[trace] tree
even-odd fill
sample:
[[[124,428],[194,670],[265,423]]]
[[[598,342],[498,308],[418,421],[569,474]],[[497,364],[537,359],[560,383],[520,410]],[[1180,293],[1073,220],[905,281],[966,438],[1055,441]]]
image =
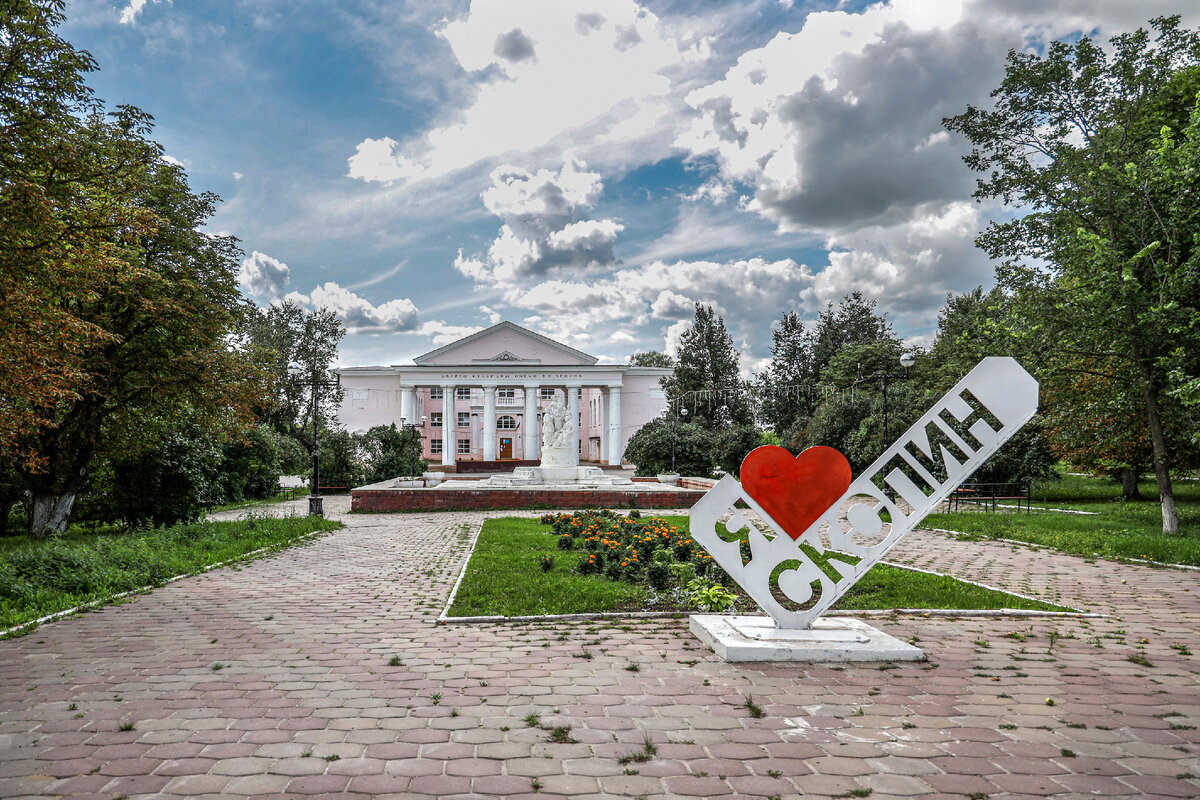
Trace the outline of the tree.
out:
[[[312,442],[312,417],[311,384],[289,375],[290,364],[299,364],[303,376],[326,375],[336,358],[338,346],[345,334],[344,326],[334,311],[322,309],[310,312],[289,299],[262,309],[256,309],[246,320],[242,334],[244,349],[263,361],[273,381],[274,392],[271,400],[261,411],[262,417],[279,432],[290,436],[311,454]],[[320,418],[326,421],[334,419],[343,397],[341,389],[323,388],[320,393]]]
[[[751,424],[751,411],[746,389],[739,377],[739,356],[727,331],[722,317],[716,314],[712,306],[696,303],[694,322],[681,336],[674,373],[662,382],[673,410],[686,407],[695,421],[714,425]]]
[[[656,351],[642,351],[633,353],[628,360],[629,366],[646,367],[654,367],[672,369],[676,366],[673,358],[664,352]]]
[[[419,430],[411,427],[399,428],[394,424],[374,426],[359,437],[360,446],[368,466],[368,471],[365,479],[368,484],[403,476],[420,476],[425,469],[422,440]]]
[[[673,421],[660,417],[650,421],[636,432],[627,444],[624,453],[625,459],[636,465],[636,475],[643,476],[669,473],[672,469],[672,448],[674,443],[674,467],[678,474],[695,477],[712,477],[717,459],[714,452],[712,434],[708,427],[692,422]]]
[[[33,469],[45,463],[46,455],[31,449],[31,442],[21,439],[54,422],[57,404],[74,400],[86,379],[86,351],[112,341],[111,334],[72,312],[70,299],[92,293],[121,272],[122,241],[111,234],[119,230],[133,236],[148,223],[148,212],[126,201],[132,172],[115,153],[110,128],[96,115],[100,107],[82,77],[95,66],[90,54],[74,49],[53,31],[64,19],[61,0],[9,0],[0,16],[0,341],[0,456]],[[118,123],[136,125],[135,115],[126,112]]]
[[[131,106],[103,115],[80,77],[93,64],[52,32],[61,19],[61,3],[12,0],[0,20],[0,115],[6,137],[0,147],[0,211],[0,364],[0,454],[12,460],[32,495],[30,529],[35,538],[64,530],[78,494],[97,458],[132,455],[153,445],[168,432],[175,410],[185,404],[206,428],[236,429],[244,426],[264,386],[253,366],[227,344],[246,306],[235,288],[239,252],[233,239],[202,233],[217,198],[192,193],[181,169],[164,161],[162,147],[149,140],[151,117]]]
[[[1040,344],[1041,373],[1051,376],[1090,374],[1098,379],[1094,391],[1138,396],[1150,444],[1165,532],[1178,533],[1178,519],[1169,470],[1172,459],[1167,434],[1171,412],[1165,401],[1188,382],[1200,341],[1200,275],[1197,239],[1200,221],[1196,176],[1200,168],[1200,34],[1179,28],[1179,16],[1151,20],[1154,37],[1144,29],[1114,37],[1111,57],[1088,36],[1075,43],[1052,42],[1045,55],[1009,51],[1005,79],[993,93],[995,110],[972,108],[944,123],[973,143],[965,163],[986,176],[977,181],[976,198],[997,198],[1026,212],[1022,217],[991,223],[976,243],[1002,263],[997,272],[1000,285],[1013,296],[1017,337]]]
[[[846,345],[865,344],[876,342],[899,342],[885,316],[877,313],[875,300],[867,300],[858,290],[840,299],[836,307],[831,300],[820,314],[812,334],[811,368],[814,380],[825,381],[824,370],[832,358]]]
[[[772,332],[771,362],[757,380],[760,398],[759,413],[769,429],[786,440],[811,416],[818,402],[813,359],[814,336],[805,327],[797,312],[787,311]]]

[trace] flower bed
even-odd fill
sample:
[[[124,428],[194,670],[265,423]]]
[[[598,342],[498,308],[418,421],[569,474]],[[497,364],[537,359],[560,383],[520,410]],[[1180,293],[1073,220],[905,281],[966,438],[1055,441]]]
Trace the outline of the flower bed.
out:
[[[575,569],[583,575],[601,574],[610,579],[636,583],[644,581],[653,589],[661,591],[673,586],[683,587],[698,577],[719,581],[727,577],[713,561],[712,557],[685,532],[660,517],[642,518],[636,510],[627,516],[606,509],[542,515],[540,522],[551,527],[558,538],[557,545],[561,550],[583,550],[586,554]]]

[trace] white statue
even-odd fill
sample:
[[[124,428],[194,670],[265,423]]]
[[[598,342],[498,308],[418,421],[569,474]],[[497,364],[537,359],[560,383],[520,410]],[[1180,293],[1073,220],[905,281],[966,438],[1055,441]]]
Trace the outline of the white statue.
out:
[[[544,413],[542,421],[542,449],[566,449],[571,447],[576,428],[560,398],[556,396],[549,407]]]

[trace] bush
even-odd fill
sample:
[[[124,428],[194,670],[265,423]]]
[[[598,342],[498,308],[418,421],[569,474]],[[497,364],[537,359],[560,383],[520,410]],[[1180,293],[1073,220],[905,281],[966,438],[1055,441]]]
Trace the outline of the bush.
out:
[[[656,561],[647,568],[647,581],[650,586],[658,591],[663,591],[668,587],[672,573],[669,565]]]

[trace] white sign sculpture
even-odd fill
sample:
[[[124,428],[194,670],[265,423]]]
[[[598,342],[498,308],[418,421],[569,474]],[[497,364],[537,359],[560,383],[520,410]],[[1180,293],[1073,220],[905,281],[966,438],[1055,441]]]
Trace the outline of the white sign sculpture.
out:
[[[742,465],[743,484],[726,475],[691,510],[691,535],[736,582],[784,629],[806,629],[945,498],[1036,413],[1039,384],[1012,358],[990,357],[982,361],[852,483],[846,459],[830,448],[810,448],[795,459],[780,448],[757,448]],[[828,492],[809,516],[791,500]],[[755,525],[737,506],[741,501],[763,524]],[[759,482],[752,486],[747,473],[751,471]],[[732,512],[723,525],[718,520]]]

